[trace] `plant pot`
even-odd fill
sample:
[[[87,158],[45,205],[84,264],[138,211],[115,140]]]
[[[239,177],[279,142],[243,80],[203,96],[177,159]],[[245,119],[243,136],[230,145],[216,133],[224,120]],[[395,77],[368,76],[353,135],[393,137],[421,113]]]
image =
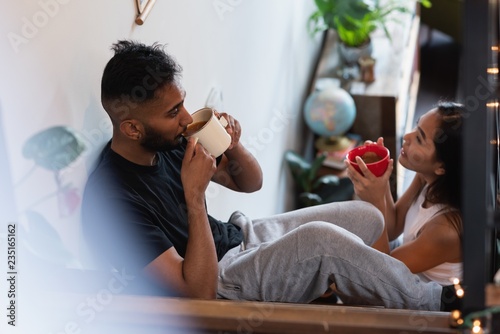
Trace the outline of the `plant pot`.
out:
[[[357,64],[359,59],[362,57],[371,57],[373,50],[373,46],[371,40],[367,40],[369,41],[358,47],[348,46],[340,41],[338,51],[339,49],[339,54],[344,64],[350,66]]]

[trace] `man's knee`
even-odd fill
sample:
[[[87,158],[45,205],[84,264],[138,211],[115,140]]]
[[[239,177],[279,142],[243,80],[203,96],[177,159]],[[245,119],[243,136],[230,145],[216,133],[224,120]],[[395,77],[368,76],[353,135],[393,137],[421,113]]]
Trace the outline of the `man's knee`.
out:
[[[319,248],[320,244],[330,245],[333,243],[337,243],[341,241],[346,242],[351,241],[358,242],[362,241],[359,237],[341,227],[335,225],[327,222],[319,221],[315,221],[304,224],[298,230],[299,235],[301,240],[305,240],[311,243],[309,245],[314,245]]]

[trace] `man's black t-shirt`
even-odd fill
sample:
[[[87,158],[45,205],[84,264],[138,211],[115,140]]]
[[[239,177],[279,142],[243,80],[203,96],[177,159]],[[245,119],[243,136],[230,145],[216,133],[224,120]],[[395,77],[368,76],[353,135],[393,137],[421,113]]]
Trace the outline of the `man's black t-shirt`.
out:
[[[82,208],[83,232],[92,252],[101,264],[107,264],[118,270],[125,268],[136,273],[169,248],[174,247],[181,257],[185,257],[188,235],[187,209],[180,174],[182,162],[185,151],[186,144],[184,140],[178,148],[165,152],[159,152],[157,164],[153,166],[143,166],[132,163],[111,150],[110,143],[104,148],[96,168],[89,178],[85,189]],[[224,223],[208,215],[219,261],[229,249],[241,244],[242,234],[239,227],[229,223]]]

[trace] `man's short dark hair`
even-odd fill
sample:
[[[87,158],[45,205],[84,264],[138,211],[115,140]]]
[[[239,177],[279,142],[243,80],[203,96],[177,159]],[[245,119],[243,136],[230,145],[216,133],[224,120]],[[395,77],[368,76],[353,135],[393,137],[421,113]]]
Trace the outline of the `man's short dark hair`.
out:
[[[109,61],[104,70],[101,83],[101,98],[103,102],[119,99],[128,99],[132,102],[139,103],[154,99],[155,93],[158,89],[175,82],[180,76],[182,69],[173,58],[164,51],[164,45],[156,43],[150,46],[133,41],[126,40],[122,40],[114,43],[111,49],[116,53]]]

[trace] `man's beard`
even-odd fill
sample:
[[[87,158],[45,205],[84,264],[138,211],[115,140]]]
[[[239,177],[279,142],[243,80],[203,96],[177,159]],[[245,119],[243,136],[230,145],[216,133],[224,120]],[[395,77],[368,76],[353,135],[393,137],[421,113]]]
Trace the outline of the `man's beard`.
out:
[[[145,135],[142,140],[140,144],[144,147],[151,151],[155,152],[168,151],[173,149],[179,146],[182,140],[182,136],[177,136],[173,141],[171,140],[165,139],[161,133],[149,127],[145,126]]]

